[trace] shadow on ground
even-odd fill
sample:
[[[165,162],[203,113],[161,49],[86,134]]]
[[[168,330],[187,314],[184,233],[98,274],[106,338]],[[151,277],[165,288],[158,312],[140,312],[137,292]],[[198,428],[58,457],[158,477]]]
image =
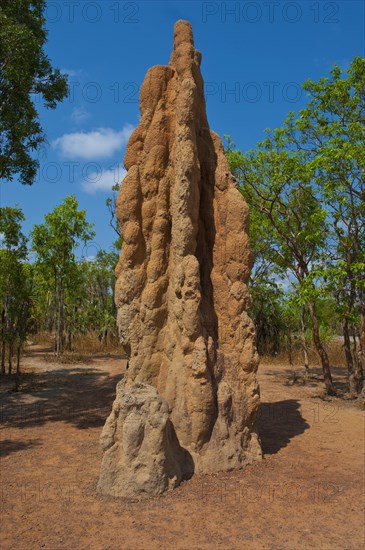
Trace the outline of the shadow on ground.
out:
[[[261,437],[262,449],[264,454],[276,454],[281,448],[286,447],[295,436],[302,434],[305,430],[309,428],[309,424],[303,419],[300,409],[300,404],[299,400],[290,399],[271,403],[262,402],[260,406],[258,422],[260,439]]]
[[[111,376],[100,369],[80,366],[67,368],[63,365],[50,371],[22,374],[20,378],[20,391],[15,391],[15,377],[7,377],[6,381],[2,380],[0,386],[0,428],[10,426],[21,428],[26,428],[34,426],[41,426],[48,422],[67,422],[80,429],[103,426],[112,406],[115,396],[116,385],[123,377],[123,366],[118,375]]]
[[[18,451],[21,451],[27,448],[36,446],[40,444],[39,440],[31,440],[25,441],[11,440],[7,439],[5,440],[1,440],[0,453],[0,459],[11,454]]]

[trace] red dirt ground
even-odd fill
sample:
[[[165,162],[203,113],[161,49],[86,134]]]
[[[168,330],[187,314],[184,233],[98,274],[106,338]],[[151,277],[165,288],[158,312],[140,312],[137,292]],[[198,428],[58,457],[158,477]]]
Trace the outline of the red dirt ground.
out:
[[[38,346],[23,362],[21,391],[12,391],[13,382],[0,382],[1,445],[0,456],[1,487],[0,500],[1,511],[0,546],[2,550],[65,549],[79,550],[216,549],[358,549],[364,546],[364,414],[354,402],[336,398],[326,401],[318,397],[323,386],[319,380],[312,380],[303,386],[288,384],[291,371],[283,364],[263,363],[259,372],[261,391],[260,433],[265,457],[263,461],[240,471],[212,476],[195,476],[175,490],[161,497],[142,502],[100,497],[95,492],[101,458],[98,439],[106,417],[110,412],[116,385],[124,368],[124,361],[116,357],[95,357],[86,363],[63,364],[50,362]],[[338,368],[334,373],[337,386],[345,382],[345,370]]]

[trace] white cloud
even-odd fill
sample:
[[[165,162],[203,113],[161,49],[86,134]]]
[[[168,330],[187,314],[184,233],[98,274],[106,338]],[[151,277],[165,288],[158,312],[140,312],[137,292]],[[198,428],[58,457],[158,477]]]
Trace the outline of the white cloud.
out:
[[[63,157],[72,158],[90,159],[111,157],[118,150],[125,146],[134,128],[129,124],[125,124],[121,131],[116,131],[110,128],[99,128],[90,132],[78,132],[65,134],[52,142],[52,147],[58,150]]]
[[[79,72],[81,71],[77,70],[63,68],[61,69],[60,70],[61,74],[68,75],[70,77],[77,76],[81,73]]]
[[[90,194],[94,194],[98,191],[110,191],[116,183],[121,183],[124,178],[126,174],[126,169],[119,167],[114,169],[93,171],[88,174],[87,175],[82,183],[82,187],[84,191]]]
[[[83,107],[79,107],[81,108],[74,108],[71,114],[71,117],[74,122],[78,124],[90,118],[91,114]]]

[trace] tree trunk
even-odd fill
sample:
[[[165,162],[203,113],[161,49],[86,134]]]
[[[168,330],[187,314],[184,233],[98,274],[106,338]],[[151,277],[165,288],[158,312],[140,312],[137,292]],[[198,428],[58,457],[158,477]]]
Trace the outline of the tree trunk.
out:
[[[1,375],[5,375],[5,365],[6,351],[6,347],[5,341],[2,341],[1,358]]]
[[[9,342],[8,349],[8,374],[11,375],[12,373],[12,364],[13,346],[11,339]]]
[[[19,375],[20,371],[20,358],[21,344],[19,343],[17,347],[16,354],[16,374]]]
[[[288,357],[290,366],[293,367],[292,348],[292,344],[291,331],[289,326],[287,329],[287,337],[288,353]]]
[[[352,332],[353,332],[352,336],[353,340],[353,345],[352,352],[354,360],[356,361],[357,355],[357,351],[356,334],[356,330],[354,326],[352,326]]]
[[[61,322],[61,299],[59,294],[58,299],[58,317],[57,336],[57,356],[60,356],[61,352],[61,335],[62,331]]]
[[[361,393],[363,386],[363,374],[365,367],[365,308],[361,303],[360,316],[360,350],[358,355],[358,359],[355,364],[355,375],[356,387],[357,393]]]
[[[69,326],[67,329],[67,349],[68,351],[72,351],[72,332]]]
[[[308,352],[306,340],[306,332],[305,311],[305,307],[306,306],[302,305],[301,310],[301,337],[303,354],[304,362],[304,367],[306,376],[310,375],[309,374],[309,367]]]
[[[101,349],[105,349],[107,342],[107,333],[108,333],[107,329],[104,329],[102,333],[100,343],[101,341]]]
[[[58,347],[58,335],[59,319],[58,317],[59,307],[57,279],[57,274],[55,270],[54,273],[54,293],[53,302],[54,330],[54,355],[58,355],[59,350]]]
[[[6,344],[5,333],[5,321],[6,323],[5,316],[5,310],[3,307],[2,312],[2,323],[1,338],[2,342],[1,357],[1,374],[4,375],[5,373]]]
[[[59,355],[63,354],[64,348],[63,343],[63,311],[64,307],[63,300],[63,283],[61,279],[59,287],[59,310],[58,315],[59,313],[58,326],[58,355]]]
[[[356,393],[356,386],[354,376],[354,363],[352,354],[351,349],[351,344],[349,332],[348,320],[346,318],[343,323],[344,348],[347,366],[348,372],[348,376],[349,392],[352,394]]]
[[[54,334],[54,339],[53,350],[55,356],[57,353],[57,332],[56,327],[55,325]]]
[[[319,330],[319,326],[317,317],[315,312],[315,308],[313,303],[309,303],[308,307],[312,322],[313,338],[316,350],[320,358],[323,372],[325,388],[328,395],[336,395],[333,384],[328,356],[326,352],[320,339]]]

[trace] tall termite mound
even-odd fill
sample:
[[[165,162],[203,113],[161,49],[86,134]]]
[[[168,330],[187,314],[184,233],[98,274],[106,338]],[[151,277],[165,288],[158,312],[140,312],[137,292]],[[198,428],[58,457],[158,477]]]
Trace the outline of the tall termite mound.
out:
[[[259,403],[259,392],[256,377],[258,363],[254,326],[248,314],[250,299],[247,287],[250,268],[250,250],[248,238],[248,209],[242,196],[236,188],[218,135],[210,130],[207,122],[203,83],[200,69],[201,55],[194,47],[191,24],[180,20],[175,25],[173,52],[168,66],[155,65],[147,73],[140,92],[140,124],[130,137],[124,161],[127,171],[117,202],[117,214],[124,241],[117,268],[116,301],[121,342],[129,356],[129,370],[117,389],[117,398],[102,435],[104,455],[99,485],[100,492],[125,496],[158,494],[196,471],[208,473],[239,468],[262,455],[255,427],[255,419]]]

